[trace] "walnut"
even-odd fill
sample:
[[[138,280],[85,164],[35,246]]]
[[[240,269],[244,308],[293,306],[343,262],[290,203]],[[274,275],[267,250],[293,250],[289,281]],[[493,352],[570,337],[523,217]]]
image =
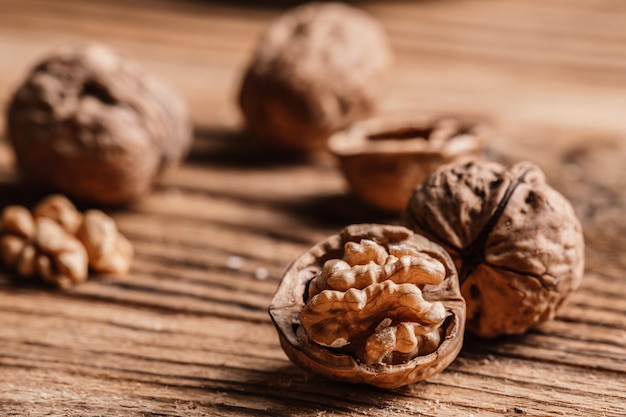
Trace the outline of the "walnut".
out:
[[[277,329],[282,347],[292,361],[306,369],[336,380],[366,383],[385,388],[394,388],[425,379],[445,369],[456,357],[462,345],[465,317],[465,305],[460,293],[455,267],[449,255],[439,246],[403,227],[383,225],[366,224],[348,226],[340,233],[320,242],[301,256],[288,268],[272,301],[269,311]]]
[[[544,175],[538,167],[528,162],[519,163],[508,169],[496,163],[488,162],[469,162],[442,167],[425,180],[412,195],[405,214],[409,227],[444,246],[452,256],[459,271],[462,293],[467,303],[468,329],[483,337],[493,337],[503,334],[522,333],[529,328],[552,318],[569,293],[580,285],[584,267],[584,243],[581,225],[568,201],[546,183]]]
[[[82,244],[58,223],[51,219],[44,217],[34,218],[26,208],[19,206],[8,206],[2,211],[0,243],[0,252],[5,265],[15,268],[19,275],[26,277],[37,275],[46,281],[60,287],[66,287],[87,280],[87,254]]]
[[[124,202],[146,192],[154,181],[168,168],[176,165],[186,152],[191,142],[190,127],[183,101],[167,87],[129,58],[123,57],[101,45],[93,44],[87,46],[61,49],[37,64],[14,94],[8,109],[8,137],[15,150],[20,168],[27,178],[77,198],[103,203],[117,203]]]
[[[342,172],[356,197],[376,208],[392,212],[400,212],[404,210],[414,188],[429,174],[441,165],[479,156],[483,150],[486,139],[486,128],[482,124],[450,118],[431,119],[406,116],[381,117],[359,122],[348,129],[334,134],[329,141],[329,149],[338,159]]]
[[[33,210],[32,214],[23,206],[8,206],[3,210],[0,226],[0,256],[6,265],[15,269],[18,274],[24,277],[39,276],[44,280],[60,287],[67,287],[85,281],[88,277],[88,267],[97,272],[121,274],[129,270],[133,254],[133,248],[130,242],[118,232],[114,220],[99,210],[89,210],[84,215],[63,195],[52,195],[41,201]]]
[[[250,130],[262,142],[292,150],[306,151],[324,147],[330,134],[368,116],[374,112],[383,89],[385,76],[392,60],[392,55],[385,33],[378,23],[363,11],[341,3],[313,3],[298,7],[284,14],[272,23],[260,41],[245,74],[239,94],[239,103]]]
[[[114,220],[99,210],[90,210],[85,213],[84,219],[77,233],[77,237],[84,245],[88,254],[90,267],[99,272],[121,274],[125,273],[129,270],[133,254],[133,248],[129,241],[122,235],[118,231]]]

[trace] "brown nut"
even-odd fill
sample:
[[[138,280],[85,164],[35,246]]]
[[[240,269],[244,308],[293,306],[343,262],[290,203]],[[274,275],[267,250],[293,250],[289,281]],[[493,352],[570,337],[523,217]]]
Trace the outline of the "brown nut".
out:
[[[71,201],[64,196],[58,194],[46,197],[34,208],[32,213],[35,218],[44,217],[51,219],[55,221],[71,234],[75,235],[83,220],[83,215],[79,212]]]
[[[98,210],[88,210],[84,216],[84,220],[77,232],[77,236],[86,248],[89,260],[89,266],[96,271],[106,273],[124,274],[129,270],[133,256],[134,251],[132,245],[123,235],[119,233],[116,225],[113,219],[102,212]]]
[[[82,47],[61,49],[40,62],[14,94],[8,109],[8,136],[15,150],[20,168],[29,179],[77,198],[103,203],[117,203],[129,200],[145,192],[166,168],[176,165],[186,152],[191,142],[190,126],[183,101],[167,87],[134,62],[101,45],[94,44]]]
[[[551,318],[570,292],[579,286],[584,270],[584,243],[581,225],[568,201],[546,183],[544,175],[538,167],[528,162],[519,163],[508,169],[496,163],[488,162],[470,162],[442,167],[425,180],[413,193],[405,213],[406,221],[410,228],[444,246],[452,256],[459,271],[462,292],[467,304],[468,329],[483,337],[520,333]]]
[[[382,91],[385,76],[393,58],[384,31],[376,21],[359,9],[340,3],[313,3],[298,7],[286,13],[271,24],[260,41],[245,74],[239,95],[240,106],[249,128],[255,137],[266,143],[291,150],[305,151],[324,147],[330,134],[372,114]]]
[[[34,218],[26,208],[19,206],[8,206],[3,210],[0,228],[0,252],[3,262],[8,266],[14,268],[19,275],[29,277],[36,275],[48,282],[60,287],[67,287],[85,281],[87,277],[88,268],[87,254],[82,244],[54,220],[44,217]]]
[[[401,226],[364,224],[347,226],[342,232],[319,243],[295,260],[287,270],[268,310],[278,332],[282,348],[291,360],[305,369],[335,380],[369,384],[384,388],[395,388],[425,379],[445,369],[457,356],[462,346],[465,317],[465,305],[460,293],[455,267],[449,255],[439,246]]]
[[[352,191],[358,198],[376,208],[393,212],[401,212],[405,207],[415,187],[428,175],[441,165],[479,156],[485,145],[485,127],[476,123],[464,122],[453,118],[439,119],[431,119],[402,116],[388,116],[359,122],[348,129],[334,134],[329,141],[329,149],[337,158],[343,173]]]

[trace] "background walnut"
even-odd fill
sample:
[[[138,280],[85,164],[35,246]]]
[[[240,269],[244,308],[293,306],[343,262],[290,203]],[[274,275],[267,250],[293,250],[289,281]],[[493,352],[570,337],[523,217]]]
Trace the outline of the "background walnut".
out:
[[[312,3],[294,9],[286,13],[271,24],[258,45],[244,77],[239,96],[240,105],[249,128],[258,139],[277,146],[297,150],[308,150],[323,147],[331,133],[371,114],[382,91],[384,78],[393,57],[384,32],[377,22],[360,10],[341,3]]]
[[[329,140],[329,149],[338,159],[343,173],[356,197],[378,209],[400,213],[405,207],[415,187],[429,174],[443,164],[449,163],[479,156],[483,150],[486,140],[486,127],[477,123],[451,118],[421,118],[413,116],[399,115],[380,117],[359,122],[346,130],[335,133]]]
[[[366,383],[385,388],[395,388],[427,378],[446,368],[456,357],[462,345],[465,317],[465,307],[460,292],[455,268],[448,254],[439,246],[403,227],[367,224],[347,226],[342,232],[316,245],[296,260],[287,270],[270,306],[270,314],[278,331],[282,347],[292,361],[306,369],[336,380]]]
[[[406,222],[414,230],[443,245],[452,256],[459,271],[462,293],[467,303],[468,329],[484,337],[524,332],[530,327],[552,318],[567,295],[580,284],[584,267],[584,244],[582,228],[570,204],[563,196],[546,184],[544,175],[538,167],[528,162],[519,163],[508,169],[496,163],[486,162],[471,162],[442,167],[423,182],[414,192],[406,210]]]
[[[8,136],[15,150],[20,168],[29,179],[77,198],[106,203],[119,203],[137,196],[146,191],[165,169],[176,164],[185,154],[191,139],[190,128],[184,103],[177,95],[134,62],[101,45],[61,49],[38,63],[15,93],[8,108]]]

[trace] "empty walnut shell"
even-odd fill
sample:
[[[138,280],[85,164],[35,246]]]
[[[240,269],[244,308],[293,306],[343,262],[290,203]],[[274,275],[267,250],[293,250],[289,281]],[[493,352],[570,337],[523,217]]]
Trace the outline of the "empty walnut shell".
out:
[[[324,147],[330,134],[372,114],[376,107],[384,85],[385,76],[393,58],[384,31],[375,20],[359,9],[340,3],[312,3],[292,9],[272,22],[260,41],[245,74],[239,95],[240,106],[249,128],[255,137],[265,143],[292,150],[303,151]]]
[[[359,122],[348,129],[334,134],[329,141],[329,149],[338,159],[342,172],[356,197],[376,208],[392,212],[401,212],[405,207],[414,189],[425,177],[443,164],[449,163],[479,156],[483,150],[486,136],[485,127],[476,123],[463,122],[456,119],[431,119],[402,116],[388,116]]]
[[[334,235],[312,247],[289,266],[272,301],[269,312],[278,332],[282,348],[292,361],[307,370],[335,380],[369,384],[384,388],[395,388],[425,379],[445,369],[456,357],[462,346],[465,317],[465,305],[461,296],[455,267],[449,255],[438,245],[400,226],[364,224],[347,226],[340,234]],[[347,277],[339,283],[331,277],[328,281],[318,279],[325,269],[338,270],[336,260],[341,258],[354,264],[354,253],[359,258],[364,258],[357,268],[386,270],[393,277],[385,277],[379,282],[369,273],[360,277],[366,280],[374,278],[374,282],[360,287]],[[374,262],[381,254],[391,260],[382,268]],[[421,276],[419,285],[410,284],[414,273]],[[403,349],[411,340],[417,349]],[[411,270],[417,264],[424,265],[416,271]],[[403,258],[402,253],[417,255]],[[411,335],[401,331],[411,328]],[[392,265],[398,276],[387,267]],[[350,284],[348,289],[340,287],[346,283]],[[394,252],[398,257],[388,256]],[[440,267],[431,268],[434,263]]]
[[[471,162],[445,166],[435,172],[416,189],[411,198],[405,214],[409,227],[444,246],[452,256],[459,271],[462,292],[467,304],[467,328],[482,337],[493,337],[503,334],[522,333],[532,326],[551,319],[568,294],[580,285],[584,267],[584,243],[581,225],[568,201],[546,183],[544,175],[538,167],[528,162],[519,163],[508,169],[494,162]]]
[[[59,50],[37,64],[14,94],[8,109],[8,136],[15,150],[20,167],[27,178],[76,198],[104,203],[117,203],[126,201],[146,192],[163,171],[177,164],[187,151],[191,141],[190,126],[185,106],[180,97],[134,62],[101,45],[93,45]]]

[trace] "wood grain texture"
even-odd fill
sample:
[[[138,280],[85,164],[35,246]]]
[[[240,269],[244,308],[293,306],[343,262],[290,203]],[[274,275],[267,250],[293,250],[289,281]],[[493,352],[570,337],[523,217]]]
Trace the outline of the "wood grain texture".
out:
[[[7,270],[0,274],[0,414],[8,416],[435,416],[615,416],[626,415],[626,183],[626,3],[619,0],[525,0],[373,1],[357,3],[379,18],[388,31],[397,57],[383,111],[447,112],[477,115],[491,121],[498,139],[491,144],[492,157],[505,162],[532,159],[546,171],[551,184],[571,200],[584,225],[587,246],[585,279],[555,320],[523,335],[487,341],[468,336],[460,357],[446,371],[429,380],[393,392],[330,382],[293,367],[281,350],[266,309],[287,264],[312,244],[352,222],[397,222],[396,218],[364,208],[347,194],[340,174],[326,155],[295,161],[254,148],[240,131],[240,119],[234,100],[243,67],[260,31],[282,8],[253,2],[79,0],[0,0],[0,101],[2,108],[26,71],[44,52],[63,43],[99,40],[134,56],[181,91],[189,102],[196,131],[193,152],[181,168],[171,173],[151,194],[127,207],[109,211],[138,252],[131,273],[123,277],[99,277],[67,292],[18,283]],[[19,181],[8,145],[0,145],[0,204],[32,204],[43,194]]]

